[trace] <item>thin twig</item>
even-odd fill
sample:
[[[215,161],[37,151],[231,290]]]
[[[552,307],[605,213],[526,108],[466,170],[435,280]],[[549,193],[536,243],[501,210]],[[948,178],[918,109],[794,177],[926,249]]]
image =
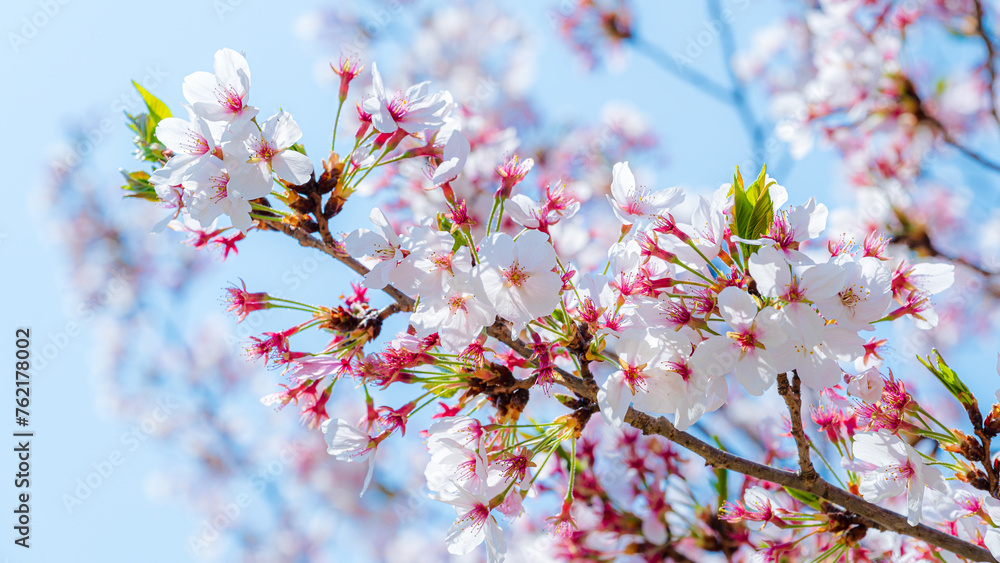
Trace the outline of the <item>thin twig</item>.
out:
[[[938,258],[967,268],[975,272],[984,278],[985,291],[992,296],[1000,298],[1000,289],[994,281],[1000,272],[992,271],[981,265],[976,263],[969,259],[961,256],[955,256],[942,251],[935,246],[928,233],[923,229],[916,230],[903,228],[903,232],[895,234],[892,238],[892,242],[904,244],[919,255]]]
[[[783,397],[789,411],[792,435],[797,445],[800,474],[806,481],[816,481],[819,477],[811,461],[809,439],[805,433],[802,421],[801,410],[801,386],[799,376],[795,372],[790,386],[786,373],[780,373],[777,378],[777,386],[779,394]]]
[[[370,270],[356,259],[332,247],[301,229],[277,220],[258,221],[263,227],[282,232],[296,239],[300,245],[317,249],[326,253],[347,266],[361,276],[367,275]],[[387,285],[383,291],[393,298],[399,306],[401,311],[412,311],[415,303],[413,299],[391,285]]]
[[[1000,128],[1000,114],[998,110],[996,101],[997,97],[995,86],[997,80],[996,59],[996,48],[988,35],[984,25],[985,17],[985,10],[982,4],[981,0],[973,0],[976,22],[976,33],[982,40],[985,46],[987,53],[987,57],[984,65],[988,74],[988,89],[990,104],[990,112],[995,122]]]
[[[955,148],[960,152],[981,165],[995,171],[1000,172],[1000,164],[992,160],[965,146],[959,141],[945,128],[943,124],[934,117],[922,111],[922,118],[941,134],[942,139],[949,145]]]

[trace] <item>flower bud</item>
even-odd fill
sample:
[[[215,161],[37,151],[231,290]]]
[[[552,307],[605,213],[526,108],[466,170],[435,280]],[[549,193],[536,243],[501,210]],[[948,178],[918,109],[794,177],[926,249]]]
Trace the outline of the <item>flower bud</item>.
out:
[[[984,431],[987,436],[992,438],[1000,434],[1000,403],[993,405],[991,410],[986,419],[984,426]]]

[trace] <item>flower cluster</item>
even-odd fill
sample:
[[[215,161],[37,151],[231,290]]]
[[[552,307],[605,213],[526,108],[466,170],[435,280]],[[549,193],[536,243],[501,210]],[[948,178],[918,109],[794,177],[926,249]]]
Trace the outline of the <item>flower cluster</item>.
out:
[[[156,124],[155,136],[164,147],[169,160],[149,177],[159,199],[176,211],[153,230],[159,230],[182,213],[194,220],[202,229],[209,230],[220,215],[228,215],[234,227],[245,233],[251,226],[252,201],[269,195],[274,178],[296,185],[308,182],[313,172],[312,161],[292,147],[302,135],[300,128],[289,113],[282,111],[259,123],[257,119],[258,108],[249,105],[250,71],[244,56],[230,49],[222,49],[215,54],[214,73],[196,72],[184,78],[183,89],[188,120],[166,116]]]

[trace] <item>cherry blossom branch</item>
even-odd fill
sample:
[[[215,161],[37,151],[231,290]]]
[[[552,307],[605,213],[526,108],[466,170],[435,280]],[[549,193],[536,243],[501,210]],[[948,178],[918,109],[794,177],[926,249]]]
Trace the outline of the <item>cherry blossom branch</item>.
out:
[[[871,521],[871,527],[916,538],[970,560],[997,563],[988,550],[924,525],[910,526],[903,516],[880,507],[833,485],[818,476],[810,480],[804,475],[764,465],[719,449],[677,428],[664,417],[654,417],[630,407],[625,417],[625,422],[647,435],[654,434],[660,435],[700,456],[712,467],[730,470],[759,479],[811,493]],[[294,238],[302,245],[323,251],[362,275],[368,274],[368,269],[358,261],[300,229],[276,220],[260,220],[261,227],[283,232]],[[592,379],[585,381],[560,368],[554,367],[559,383],[585,399],[596,401],[597,389]],[[487,328],[487,334],[504,343],[521,356],[530,357],[534,354],[529,346],[512,335],[506,323],[497,322]],[[400,311],[412,310],[414,301],[390,284],[382,290],[395,299]],[[793,417],[798,419],[801,427],[801,416]]]
[[[398,303],[393,303],[380,310],[377,317],[381,321],[385,320],[394,314],[402,311],[402,306]]]
[[[498,319],[495,323],[486,329],[487,335],[499,340],[523,357],[529,358],[533,355],[533,351],[527,344],[513,336],[510,331],[510,327],[504,322]],[[589,383],[560,368],[556,367],[555,371],[560,381],[564,386],[582,396],[592,399],[596,397],[597,388],[591,378]]]
[[[361,276],[368,275],[369,269],[356,259],[317,238],[310,235],[307,231],[277,220],[259,220],[258,224],[264,229],[275,230],[286,234],[297,240],[301,246],[315,248],[331,256],[347,266]],[[412,311],[415,303],[413,299],[391,285],[388,285],[382,290],[395,300],[399,307],[398,311]]]
[[[924,525],[910,526],[904,517],[896,513],[882,508],[831,484],[820,477],[812,466],[807,449],[804,454],[798,437],[801,472],[795,473],[761,464],[717,448],[677,428],[664,417],[655,417],[630,407],[625,417],[625,422],[647,435],[658,434],[700,456],[712,467],[735,471],[741,474],[811,493],[820,498],[836,504],[865,520],[864,524],[871,528],[894,532],[921,540],[973,561],[997,562],[987,550],[956,537]],[[792,417],[794,435],[795,419],[803,440],[805,436],[801,421],[801,407],[799,402],[800,382],[796,373],[790,389],[785,374],[779,374],[779,391],[783,378],[789,395],[795,393],[795,398],[786,398],[790,411],[794,410]],[[586,399],[595,400],[597,395],[582,385],[566,386]],[[564,373],[560,368],[555,370]]]
[[[988,550],[941,531],[923,525],[909,526],[905,517],[864,500],[819,478],[809,482],[799,474],[761,464],[718,449],[685,432],[677,430],[669,421],[662,417],[655,417],[630,408],[624,421],[646,434],[658,434],[699,455],[711,466],[734,471],[763,480],[804,491],[836,504],[871,521],[873,527],[881,530],[894,532],[921,540],[972,561],[996,562]]]
[[[816,481],[819,477],[811,462],[809,439],[806,435],[803,426],[801,412],[801,391],[800,378],[795,372],[790,386],[786,373],[777,374],[777,388],[779,393],[783,398],[789,411],[791,431],[797,446],[800,474],[803,479],[809,481]]]
[[[304,230],[277,220],[259,221],[263,228],[275,230],[286,234],[297,240],[300,245],[320,250],[346,265],[361,276],[367,275],[370,270],[359,261],[315,237]],[[487,334],[505,344],[521,356],[529,358],[533,355],[533,351],[527,344],[513,336],[508,325],[499,319],[495,323],[486,329]],[[395,304],[382,309],[378,316],[380,320],[384,320],[396,312],[412,311],[415,304],[414,300],[390,284],[381,289],[395,300]],[[556,369],[561,384],[568,388],[591,399],[595,398],[597,390],[592,378],[587,383],[562,369]],[[519,387],[529,388],[534,382],[533,378],[529,384],[518,384]]]
[[[981,415],[978,419],[978,424],[975,428],[975,434],[980,440],[983,446],[984,458],[981,463],[986,471],[987,477],[989,481],[989,489],[988,493],[995,498],[1000,494],[1000,478],[993,463],[993,457],[991,454],[991,438],[985,431],[982,425]]]

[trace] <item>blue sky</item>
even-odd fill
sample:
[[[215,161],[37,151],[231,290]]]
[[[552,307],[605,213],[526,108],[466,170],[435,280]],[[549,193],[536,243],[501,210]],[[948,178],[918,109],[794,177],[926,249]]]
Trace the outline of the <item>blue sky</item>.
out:
[[[15,327],[30,327],[34,355],[51,345],[61,349],[41,372],[32,372],[32,527],[30,551],[13,547],[11,508],[16,497],[9,476],[14,468],[13,437],[0,446],[0,530],[0,556],[19,563],[101,555],[108,560],[189,561],[185,540],[193,528],[192,515],[181,505],[147,500],[144,490],[146,476],[164,462],[153,445],[143,444],[131,452],[123,436],[131,426],[103,412],[89,374],[95,327],[80,316],[61,251],[46,233],[37,194],[54,147],[69,129],[83,126],[90,143],[75,148],[92,154],[91,169],[109,182],[117,182],[117,168],[132,166],[130,137],[120,112],[142,110],[129,82],[136,78],[175,109],[181,101],[180,83],[187,73],[211,69],[212,53],[224,46],[246,51],[253,73],[252,100],[266,112],[282,108],[292,113],[303,127],[306,148],[327,146],[332,115],[331,90],[317,86],[312,76],[319,57],[330,49],[300,42],[292,32],[298,16],[321,2],[277,3],[260,0],[224,0],[162,4],[110,1],[96,7],[69,0],[4,2],[0,27],[5,39],[0,55],[6,85],[0,99],[8,113],[0,146],[9,170],[4,193],[6,215],[0,227],[0,256],[6,266],[0,284],[6,297],[0,319],[0,357],[13,358]],[[588,119],[609,99],[628,100],[648,114],[665,134],[668,159],[658,179],[664,184],[708,188],[718,186],[750,152],[735,113],[664,74],[648,61],[632,57],[627,77],[607,70],[587,75],[573,62],[534,1],[518,5],[541,39],[541,58],[536,88],[543,106],[560,116]],[[818,152],[795,167],[782,183],[789,187],[793,204],[817,194],[829,204],[846,203],[841,191],[832,189],[831,157]],[[648,16],[639,27],[668,50],[681,50],[706,21],[701,8],[670,16],[668,29],[650,24],[666,14],[653,1],[638,3]],[[62,496],[73,493],[81,480],[111,461],[117,451],[124,460],[81,507],[68,514]],[[240,277],[267,280],[267,273],[253,270],[248,261],[233,260],[221,267],[217,285],[204,293],[215,297],[226,281]],[[734,10],[737,28],[745,30],[768,21],[771,9],[742,9],[744,2],[726,2]],[[704,69],[723,81],[716,44],[703,53]],[[0,433],[13,431],[13,420],[0,415]],[[269,247],[262,243],[247,254],[264,255]],[[71,322],[83,325],[80,335],[72,336]],[[731,127],[737,134],[720,136],[718,132]],[[2,386],[10,398],[13,384]],[[2,400],[12,412],[12,398]],[[289,264],[305,255],[293,254]]]

